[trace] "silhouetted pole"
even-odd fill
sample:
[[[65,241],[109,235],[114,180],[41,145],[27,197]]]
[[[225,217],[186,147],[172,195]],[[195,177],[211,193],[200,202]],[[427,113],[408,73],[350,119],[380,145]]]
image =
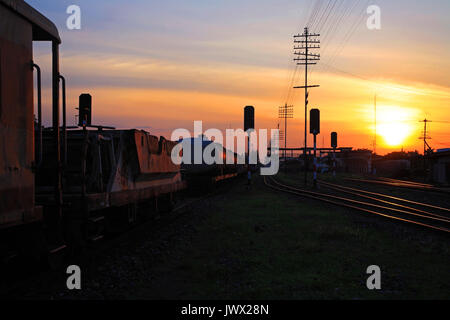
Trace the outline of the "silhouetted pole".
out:
[[[424,157],[426,154],[428,149],[432,149],[431,148],[428,143],[427,140],[429,140],[432,138],[428,136],[428,130],[427,124],[432,122],[433,121],[429,120],[426,119],[420,122],[424,123],[424,128],[423,137],[419,138],[424,141]]]
[[[333,148],[333,177],[336,177],[336,148]]]
[[[375,93],[374,102],[374,120],[375,126],[374,143],[374,153],[376,156],[377,150],[377,96]]]
[[[331,145],[333,149],[333,177],[337,176],[336,175],[336,149],[338,145],[338,136],[337,132],[332,132],[331,135]]]
[[[423,158],[424,173],[425,179],[426,177],[427,163],[426,159],[427,155],[427,150],[431,150],[432,149],[428,143],[427,140],[429,140],[432,138],[428,136],[428,130],[427,124],[433,122],[430,120],[424,119],[424,120],[420,122],[424,123],[424,130],[423,135],[420,139],[424,141],[424,160]]]
[[[54,161],[56,171],[54,185],[54,193],[56,205],[56,215],[57,223],[59,223],[62,212],[63,199],[62,192],[62,170],[61,155],[60,124],[59,99],[60,101],[59,88],[59,43],[53,40],[52,45],[52,119],[54,139],[54,144],[56,149]]]
[[[287,140],[287,104],[285,104],[284,115],[285,124],[284,139],[284,145],[285,149],[284,154],[285,166],[286,164],[286,156]]]
[[[282,129],[280,129],[280,125],[278,122],[279,138],[279,145],[282,146],[282,142],[284,141],[284,130]],[[284,157],[284,154],[280,155],[283,157]]]
[[[311,110],[310,119],[310,133],[313,134],[314,138],[314,148],[313,169],[313,183],[315,189],[317,186],[317,165],[318,167],[317,160],[317,135],[320,134],[320,111],[317,109],[313,109]]]
[[[317,143],[317,134],[314,134],[314,160],[313,164],[314,168],[313,175],[313,184],[314,188],[317,188],[317,159],[316,155]]]
[[[294,89],[305,89],[305,145],[304,149],[305,167],[305,185],[307,185],[307,173],[308,169],[307,152],[307,117],[308,95],[309,97],[308,88],[320,87],[317,85],[308,86],[308,66],[318,64],[314,61],[320,61],[320,54],[314,54],[309,52],[309,50],[314,49],[319,49],[320,40],[316,39],[320,34],[310,34],[308,28],[305,28],[303,34],[299,34],[294,36],[294,43],[299,43],[299,46],[294,46],[294,50],[301,50],[293,53],[301,57],[294,59],[294,61],[301,61],[296,64],[305,66],[305,85],[298,87],[294,87]],[[305,52],[300,51],[305,49]],[[295,40],[300,39],[302,40]]]
[[[284,119],[285,123],[284,138],[284,146],[285,144],[284,151],[284,157],[285,163],[286,165],[287,151],[287,120],[293,118],[293,106],[289,106],[286,104],[283,106],[279,107],[279,117],[280,119]]]
[[[251,147],[250,142],[250,131],[248,130],[254,130],[255,128],[255,108],[252,106],[246,106],[244,109],[244,131],[249,133],[248,134],[247,141],[248,148],[247,161],[248,176],[248,180],[249,186],[251,183],[251,177],[250,156]]]

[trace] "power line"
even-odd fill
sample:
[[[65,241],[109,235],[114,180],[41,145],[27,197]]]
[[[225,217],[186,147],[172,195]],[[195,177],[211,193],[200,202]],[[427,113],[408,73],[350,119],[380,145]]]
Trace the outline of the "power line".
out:
[[[288,80],[287,78],[288,84],[288,86],[286,95],[284,100],[287,104],[290,101],[294,82],[295,80],[298,69],[297,65],[291,70],[292,61],[290,57],[289,57],[287,69],[288,69],[289,74],[287,74]],[[303,27],[305,21],[310,21],[314,11],[318,3],[317,0],[314,4],[316,5],[313,6],[313,1],[309,2],[308,7],[303,10],[303,13],[301,18],[300,19],[300,27]]]
[[[325,39],[334,38],[339,34],[340,26],[360,3],[360,0],[356,0],[352,4],[344,0],[339,3],[337,7],[336,6],[337,2],[333,0],[329,0],[324,10],[322,10],[324,3],[319,1],[316,1],[313,11],[312,17],[307,24],[309,26],[313,26],[319,30],[326,30]],[[322,51],[322,56],[324,56],[331,41],[326,41],[325,47]],[[296,99],[296,93],[294,92],[289,98],[288,102]],[[300,81],[301,74],[294,74],[295,81]],[[314,72],[314,68],[307,71],[311,79]],[[322,66],[319,66],[318,70],[322,69]],[[322,19],[316,17],[318,17],[325,17]],[[336,12],[340,12],[337,15]]]
[[[356,31],[359,24],[360,25],[361,25],[365,17],[364,13],[365,13],[366,8],[370,1],[371,0],[366,0],[362,7],[362,9],[359,14],[359,15],[356,16],[356,19],[349,29],[344,37],[342,42],[341,42],[340,46],[338,46],[331,56],[327,61],[327,64],[332,65],[334,64],[337,57],[339,57],[342,52],[346,46],[348,42],[352,37]]]
[[[307,26],[310,27],[314,24],[323,4],[323,0],[317,0],[316,3],[315,8],[314,8],[312,17],[308,20],[308,22]]]
[[[351,15],[353,11],[360,12],[356,15],[356,19],[353,21],[349,20],[349,28],[343,26],[342,28],[344,36],[340,41],[338,41],[334,50],[330,56],[326,60],[327,64],[334,64],[335,60],[341,53],[345,47],[349,40],[353,35],[357,29],[358,24],[361,24],[364,17],[365,17],[364,13],[367,6],[370,0],[366,0],[363,4],[360,0],[356,0],[353,4],[353,6],[346,7],[344,11],[341,16],[342,16],[340,23],[341,23],[342,19],[347,20]],[[326,45],[322,53],[322,55],[324,58],[327,54],[326,50],[331,42],[332,41],[327,41]],[[332,33],[333,35],[333,40],[337,34],[336,30],[339,30],[338,25],[335,25]],[[327,72],[328,68],[325,64],[317,70],[324,70],[323,66],[325,66]],[[359,10],[357,8],[362,3],[362,5]],[[329,36],[329,32],[327,35]],[[310,72],[313,73],[314,71]]]

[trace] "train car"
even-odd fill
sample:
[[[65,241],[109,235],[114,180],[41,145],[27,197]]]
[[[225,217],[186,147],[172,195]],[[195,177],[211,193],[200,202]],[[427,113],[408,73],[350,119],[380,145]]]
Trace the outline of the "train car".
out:
[[[191,159],[190,163],[183,162],[181,168],[184,178],[191,189],[202,192],[209,189],[216,183],[236,177],[247,170],[245,164],[239,164],[238,157],[239,157],[235,152],[228,150],[221,145],[215,146],[222,149],[223,163],[206,164],[203,158],[201,163],[195,163],[195,157],[194,153],[196,142],[197,141],[201,147],[202,156],[206,148],[211,147],[215,142],[202,138],[192,138],[179,141],[179,143],[183,143],[183,147],[190,145],[191,149]],[[233,163],[227,163],[227,155],[233,157]],[[215,156],[215,150],[212,151],[212,156]]]
[[[43,220],[43,211],[41,206],[37,206],[35,202],[35,195],[34,174],[36,167],[34,152],[33,71],[34,67],[40,72],[39,67],[33,64],[33,41],[48,41],[52,43],[53,74],[53,102],[54,111],[58,110],[58,95],[57,78],[59,74],[58,65],[58,48],[61,41],[55,25],[23,1],[17,0],[0,0],[0,256],[8,255],[11,249],[23,248],[23,243],[30,234],[32,229]],[[54,114],[55,119],[59,119],[59,114]]]
[[[76,247],[85,244],[87,240],[101,239],[105,229],[134,223],[138,218],[140,206],[153,207],[165,205],[170,206],[173,193],[184,189],[186,184],[181,178],[180,167],[173,164],[170,155],[175,143],[153,136],[146,132],[137,130],[116,130],[90,125],[91,117],[83,117],[92,111],[92,105],[85,106],[87,94],[80,101],[80,122],[78,127],[69,129],[66,125],[65,79],[59,72],[59,48],[61,41],[57,29],[53,23],[22,0],[0,0],[0,214],[0,260],[18,253],[57,254],[69,246]],[[33,62],[33,41],[48,41],[52,43],[52,128],[43,128],[41,93],[41,68]],[[35,83],[37,100],[36,121],[34,106],[34,87]],[[62,88],[62,113],[60,109],[60,92]],[[63,116],[63,126],[59,125],[61,112]],[[36,70],[36,83],[32,80]]]
[[[136,223],[140,218],[145,219],[152,210],[157,210],[172,203],[173,194],[186,188],[186,184],[181,178],[180,167],[171,161],[171,152],[175,143],[139,130],[113,130],[100,127],[93,130],[86,127],[67,131],[67,142],[63,144],[63,150],[67,148],[67,155],[63,151],[63,175],[62,179],[64,211],[63,227],[66,240],[73,245],[79,246],[90,240],[94,241],[102,238],[105,232],[113,232],[122,227]],[[44,161],[36,177],[37,193],[37,201],[44,204],[51,204],[52,194],[53,169],[51,162]],[[51,137],[44,132],[44,151],[46,155],[54,153],[54,146],[51,142]]]
[[[54,24],[22,0],[0,0],[0,260],[22,253],[49,257],[67,252],[66,248],[76,249],[81,248],[89,242],[101,239],[106,232],[120,231],[138,222],[152,212],[170,210],[174,194],[187,188],[189,179],[207,180],[209,184],[233,177],[245,170],[245,165],[237,165],[237,154],[233,164],[185,167],[174,164],[170,155],[176,143],[140,130],[117,130],[113,128],[92,125],[92,97],[88,94],[80,95],[79,122],[77,126],[68,128],[66,122],[66,80],[59,72],[59,47],[62,41]],[[52,71],[52,87],[51,104],[52,112],[51,127],[45,129],[42,115],[41,68],[33,62],[33,41],[47,41],[51,43]]]

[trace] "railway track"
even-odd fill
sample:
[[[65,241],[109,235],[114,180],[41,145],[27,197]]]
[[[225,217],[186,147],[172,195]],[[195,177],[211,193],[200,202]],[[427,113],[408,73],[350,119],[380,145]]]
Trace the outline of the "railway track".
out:
[[[368,213],[404,223],[419,226],[425,228],[447,233],[450,233],[449,224],[450,226],[450,216],[443,213],[450,213],[450,209],[440,207],[388,196],[369,192],[353,188],[342,187],[337,185],[328,184],[328,188],[354,196],[352,198],[337,195],[311,191],[283,184],[272,177],[269,178],[265,177],[264,182],[268,187],[274,190],[316,200],[331,204],[337,206],[353,209],[362,212]],[[431,209],[432,207],[434,211],[440,211],[440,213],[425,211]],[[326,187],[327,183],[319,182]],[[358,200],[358,198],[363,198],[366,200]],[[428,209],[420,209],[420,206]],[[407,203],[409,205],[402,204],[402,202]]]
[[[346,181],[357,182],[369,184],[375,184],[395,187],[406,188],[427,192],[433,192],[450,194],[450,190],[448,189],[437,187],[433,185],[401,180],[391,179],[387,178],[367,179],[361,179],[347,178]]]
[[[386,181],[386,182],[403,184],[415,186],[427,187],[430,188],[434,187],[434,185],[430,184],[423,183],[405,180],[393,179],[392,178],[378,177],[377,180]]]
[[[428,215],[435,216],[440,218],[449,219],[450,213],[450,209],[426,203],[418,202],[388,195],[369,191],[357,188],[348,187],[327,182],[323,181],[319,181],[319,184],[329,189],[340,192],[375,201],[397,207],[405,209],[410,210]],[[426,211],[419,208],[425,208],[429,210],[431,209],[439,212],[439,214]]]

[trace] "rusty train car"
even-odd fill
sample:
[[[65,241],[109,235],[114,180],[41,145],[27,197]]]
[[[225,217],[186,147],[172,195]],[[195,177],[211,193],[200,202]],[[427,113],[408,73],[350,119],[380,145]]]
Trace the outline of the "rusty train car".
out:
[[[174,194],[188,187],[180,166],[171,162],[171,153],[176,143],[140,130],[118,130],[117,129],[91,125],[92,100],[86,93],[80,97],[80,117],[78,126],[69,128],[66,123],[65,79],[59,72],[59,49],[61,41],[57,28],[52,22],[22,0],[0,0],[0,260],[18,253],[51,255],[67,251],[64,249],[81,247],[88,242],[102,238],[106,231],[112,231],[126,227],[146,218],[149,211],[170,207]],[[43,128],[41,93],[41,68],[33,62],[33,41],[46,41],[51,43],[52,71],[52,127]],[[37,102],[35,113],[34,99],[35,95]],[[210,177],[219,181],[221,177]],[[227,169],[227,177],[232,175]]]
[[[7,256],[10,249],[18,249],[19,244],[28,240],[32,243],[36,243],[31,235],[34,231],[36,224],[42,223],[44,211],[42,206],[37,205],[35,201],[35,177],[36,165],[34,153],[33,84],[33,41],[48,41],[52,43],[53,73],[53,105],[55,121],[54,126],[59,128],[59,110],[58,105],[59,91],[57,87],[58,67],[58,48],[61,41],[56,27],[48,20],[23,1],[1,0],[0,5],[0,227],[2,231],[0,235],[0,252]],[[59,129],[54,140],[59,142]],[[58,177],[61,171],[55,166]]]
[[[176,143],[151,135],[147,132],[139,130],[117,130],[100,127],[91,130],[88,124],[81,128],[68,130],[61,144],[62,180],[62,223],[59,227],[62,231],[65,241],[76,247],[83,246],[86,241],[96,241],[104,236],[105,231],[121,230],[148,218],[149,214],[159,209],[169,210],[175,193],[185,189],[187,185],[182,179],[179,166],[172,163],[171,152]],[[52,182],[56,180],[56,173],[50,157],[44,158],[36,174],[36,202],[43,205],[44,209],[52,206],[54,199]],[[52,130],[43,130],[43,152],[46,156],[55,154],[56,150],[52,137]]]

